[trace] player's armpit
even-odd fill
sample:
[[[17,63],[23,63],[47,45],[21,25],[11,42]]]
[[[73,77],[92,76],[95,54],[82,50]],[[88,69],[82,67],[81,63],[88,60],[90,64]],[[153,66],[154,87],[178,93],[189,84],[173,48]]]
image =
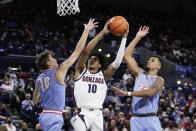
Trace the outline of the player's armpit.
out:
[[[134,58],[129,56],[125,54],[124,57],[125,62],[128,68],[131,73],[132,74],[137,77],[137,76],[144,70],[140,68],[137,64]]]
[[[55,73],[55,77],[58,82],[62,84],[64,84],[64,82],[65,76],[70,66],[69,61],[67,60],[62,63],[60,65],[56,70]]]
[[[75,74],[74,79],[77,79],[85,68],[86,68],[86,63],[89,56],[89,53],[86,52],[85,49],[84,50],[81,54],[81,55],[78,60],[76,64],[75,70]]]
[[[151,88],[154,90],[154,94],[160,93],[162,91],[164,84],[164,79],[161,77],[157,77],[154,84]]]

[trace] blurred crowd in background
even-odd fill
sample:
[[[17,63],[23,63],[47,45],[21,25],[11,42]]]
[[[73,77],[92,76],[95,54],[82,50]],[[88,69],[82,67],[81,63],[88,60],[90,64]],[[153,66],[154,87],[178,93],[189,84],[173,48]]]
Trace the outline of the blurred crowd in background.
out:
[[[181,8],[177,8],[171,15],[164,11],[156,10],[152,11],[140,8],[129,8],[128,5],[119,5],[117,8],[115,4],[110,3],[110,8],[102,1],[97,1],[97,5],[92,1],[83,0],[80,5],[81,13],[74,16],[59,17],[56,13],[55,1],[33,0],[18,0],[5,5],[0,5],[0,56],[3,57],[12,54],[20,55],[35,56],[45,50],[53,50],[58,58],[67,58],[72,53],[81,34],[83,29],[83,23],[87,22],[89,18],[93,17],[99,22],[100,27],[89,32],[89,39],[91,39],[100,31],[107,20],[113,16],[120,15],[125,17],[128,21],[130,25],[130,30],[128,42],[132,40],[140,26],[145,25],[150,26],[150,34],[138,44],[144,47],[176,64],[191,67],[194,73],[196,69],[196,24],[195,16],[187,15]],[[39,73],[35,67],[29,68],[25,68],[21,65],[14,69],[8,63],[6,68],[0,65],[0,124],[1,128],[15,128],[18,130],[24,131],[28,128],[32,128],[37,131],[41,130],[37,120],[42,110],[40,104],[35,105],[31,102],[34,89],[34,83]],[[158,113],[162,126],[165,131],[191,131],[196,129],[196,90],[191,81],[185,79],[175,87],[165,87],[161,96],[160,100]],[[129,119],[131,118],[131,97],[115,97],[115,93],[108,90],[103,109],[103,113],[106,127],[108,131],[125,131],[130,129]],[[64,124],[63,129],[67,131],[73,130],[69,121],[73,114],[74,106],[72,100],[72,91],[74,84],[74,67],[72,67],[68,73],[66,80],[66,106],[63,114],[64,118]],[[120,68],[115,77],[108,81],[108,87],[114,85],[126,91],[132,91],[134,84],[134,78],[126,68],[125,63],[122,63]],[[111,35],[108,35],[100,42],[111,46],[114,53],[118,48],[119,39]],[[17,122],[11,119],[16,115],[19,115],[21,120]],[[129,11],[123,9],[128,7]]]

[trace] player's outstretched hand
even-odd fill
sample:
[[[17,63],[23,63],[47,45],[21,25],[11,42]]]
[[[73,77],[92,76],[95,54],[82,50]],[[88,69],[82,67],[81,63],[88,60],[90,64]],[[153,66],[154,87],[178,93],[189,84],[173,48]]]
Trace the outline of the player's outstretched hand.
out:
[[[108,25],[111,23],[112,19],[113,18],[110,19],[106,22],[102,31],[106,34],[109,33]]]
[[[142,28],[142,25],[136,35],[136,37],[141,39],[142,38],[148,34],[149,32],[149,27],[147,26],[143,26]]]
[[[127,96],[127,92],[119,89],[113,86],[111,86],[110,90],[115,91],[113,92],[117,92],[117,95],[115,96]]]
[[[89,24],[84,24],[86,30],[90,31],[92,29],[99,26],[98,25],[99,22],[94,22],[95,19],[90,19],[88,23]]]
[[[129,25],[128,23],[128,27],[125,33],[122,34],[123,39],[124,38],[127,38],[129,31]]]

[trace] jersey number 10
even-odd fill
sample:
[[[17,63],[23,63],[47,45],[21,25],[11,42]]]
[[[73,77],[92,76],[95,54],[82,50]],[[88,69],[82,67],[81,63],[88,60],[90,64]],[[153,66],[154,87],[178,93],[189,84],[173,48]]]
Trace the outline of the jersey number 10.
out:
[[[88,84],[89,87],[88,92],[88,93],[92,93],[90,92],[95,93],[96,93],[97,89],[97,85],[95,84],[91,85],[93,84]]]
[[[48,77],[44,77],[46,78],[42,78],[40,81],[41,86],[42,90],[42,92],[43,92],[47,89],[49,88],[49,84],[50,78]]]

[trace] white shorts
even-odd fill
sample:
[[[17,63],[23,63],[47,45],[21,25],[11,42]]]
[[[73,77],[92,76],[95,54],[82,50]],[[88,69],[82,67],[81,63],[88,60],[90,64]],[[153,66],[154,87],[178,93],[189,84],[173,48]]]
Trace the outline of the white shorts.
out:
[[[72,117],[71,122],[72,126],[73,126],[75,131],[85,131],[89,130],[94,131],[103,131],[105,130],[104,126],[103,115],[101,110],[100,109],[96,109],[92,111],[93,110],[85,109],[81,109],[81,112],[78,114]]]

